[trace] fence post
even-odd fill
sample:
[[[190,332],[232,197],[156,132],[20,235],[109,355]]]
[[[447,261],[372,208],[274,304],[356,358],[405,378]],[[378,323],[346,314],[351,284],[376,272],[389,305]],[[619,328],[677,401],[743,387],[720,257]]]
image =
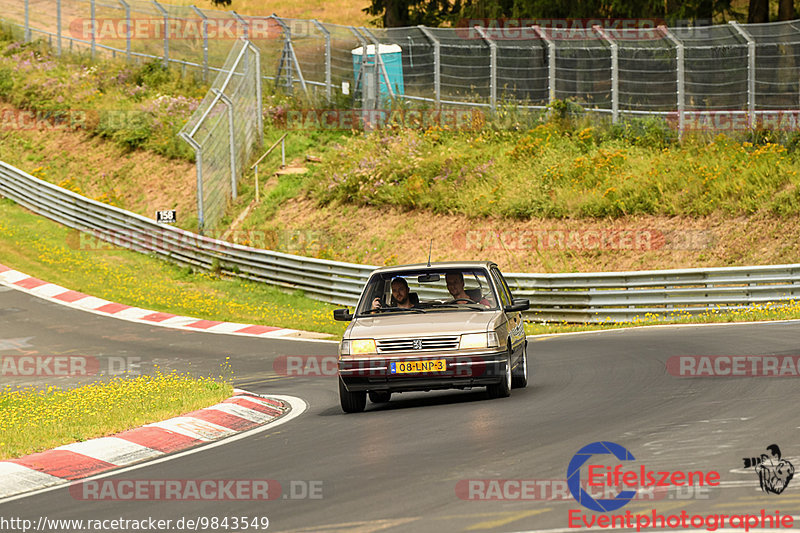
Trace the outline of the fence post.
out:
[[[281,27],[284,33],[284,48],[281,59],[281,66],[286,60],[287,66],[287,70],[289,74],[289,89],[292,90],[293,85],[292,64],[297,72],[298,77],[302,87],[307,96],[310,94],[301,70],[295,53],[291,36],[291,30],[281,18],[274,14],[269,17],[274,19]],[[278,75],[276,78],[276,84],[280,74],[280,65]]]
[[[255,76],[256,80],[257,114],[258,142],[259,147],[263,145],[264,128],[263,125],[263,107],[262,84],[262,80],[260,60],[260,50],[248,40],[247,45],[255,56]]]
[[[437,108],[440,108],[441,104],[441,69],[440,42],[424,25],[419,25],[418,27],[421,31],[433,44],[434,62],[434,83],[435,103]]]
[[[683,43],[678,39],[674,35],[666,26],[660,25],[658,29],[676,48],[677,76],[677,97],[678,127],[679,139],[682,139],[685,128],[685,55]]]
[[[367,43],[363,36],[353,27],[349,26],[350,30],[356,38],[362,45],[361,65],[358,76],[354,81],[355,85],[353,90],[354,96],[360,84],[361,88],[362,109],[367,109],[367,91],[364,89],[366,85],[364,81],[366,78],[367,54]]]
[[[242,25],[243,29],[243,36],[245,40],[249,40],[249,25],[239,14],[232,10],[231,13],[237,21]]]
[[[208,82],[209,74],[208,45],[208,17],[199,9],[195,5],[191,5],[191,8],[202,20],[201,28],[202,26],[203,46],[203,77],[205,82]]]
[[[180,132],[179,135],[195,150],[196,166],[196,178],[197,182],[196,186],[197,194],[198,218],[198,233],[203,236],[204,226],[204,211],[203,188],[202,154],[202,148],[191,136],[184,132]]]
[[[167,11],[156,1],[158,0],[152,0],[152,2],[162,15],[164,23],[164,48],[163,65],[165,68],[168,67],[169,61],[169,24],[168,20],[169,16]]]
[[[26,43],[31,41],[31,33],[29,21],[29,0],[24,0],[24,40]]]
[[[233,103],[228,96],[217,89],[211,89],[215,93],[226,106],[228,110],[229,142],[231,181],[231,189],[232,199],[236,201],[238,194],[236,164],[236,143],[235,136],[234,113],[234,108]]]
[[[548,103],[551,104],[556,100],[556,48],[555,44],[540,27],[539,25],[533,25],[531,27],[538,37],[545,42],[548,50]]]
[[[611,79],[612,113],[612,123],[615,124],[618,122],[619,110],[619,78],[618,55],[618,46],[614,39],[598,25],[593,25],[592,29],[599,34],[602,39],[609,43],[611,56]]]
[[[331,41],[330,32],[317,20],[312,18],[312,22],[324,36],[325,40],[325,76],[326,96],[329,102],[332,97],[331,63]]]
[[[755,80],[756,58],[756,45],[755,41],[752,37],[740,24],[735,21],[730,21],[730,23],[742,37],[746,40],[748,48],[748,84],[747,95],[748,119],[750,128],[756,127],[755,112]]]
[[[378,79],[376,86],[379,94],[380,77],[382,75],[387,86],[390,96],[394,99],[395,93],[390,81],[385,65],[382,59],[381,53],[379,48],[380,42],[370,30],[364,27],[359,28],[372,40],[376,50],[376,76]]]
[[[56,32],[57,34],[57,56],[61,57],[62,51],[62,40],[61,17],[61,0],[56,0],[56,6],[57,14],[56,12],[57,24]]]
[[[497,44],[485,33],[484,29],[479,26],[475,26],[474,29],[480,34],[483,39],[490,46],[490,103],[492,111],[494,111],[496,107],[497,83]]]
[[[124,0],[118,0],[118,1],[125,11],[126,29],[126,60],[129,64],[131,61],[131,46],[132,32],[130,11],[130,7],[128,3]]]
[[[90,21],[91,35],[90,39],[91,43],[91,56],[94,60],[96,48],[96,27],[95,4],[95,0],[90,0]]]

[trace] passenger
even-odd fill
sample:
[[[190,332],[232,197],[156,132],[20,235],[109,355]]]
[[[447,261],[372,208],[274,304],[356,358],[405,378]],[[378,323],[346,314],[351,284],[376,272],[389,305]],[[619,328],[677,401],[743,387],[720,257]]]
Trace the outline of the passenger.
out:
[[[478,303],[487,307],[491,306],[490,302],[485,298],[482,298],[479,302],[470,297],[471,296],[464,291],[465,284],[463,274],[460,272],[451,272],[446,274],[445,279],[448,290],[456,303],[464,301],[467,303]]]
[[[397,276],[391,281],[391,289],[393,302],[395,307],[404,308],[410,308],[415,307],[409,296],[410,292],[408,284],[405,278]],[[375,298],[372,303],[371,309],[373,310],[381,308],[380,298]]]

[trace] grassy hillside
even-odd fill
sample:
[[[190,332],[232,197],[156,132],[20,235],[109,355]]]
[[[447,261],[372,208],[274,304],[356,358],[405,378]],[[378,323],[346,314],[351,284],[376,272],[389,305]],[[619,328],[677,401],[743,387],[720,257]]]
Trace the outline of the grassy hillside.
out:
[[[287,116],[314,105],[347,107],[348,102],[314,103],[272,92],[267,84],[264,97],[265,147],[287,131],[287,155],[298,173],[270,176],[278,161],[275,155],[261,167],[262,202],[255,204],[252,173],[240,180],[240,196],[214,234],[219,236],[246,207],[250,214],[236,225],[235,241],[289,252],[373,264],[405,263],[425,259],[428,240],[434,238],[435,259],[495,259],[508,270],[529,271],[623,270],[795,262],[800,254],[800,207],[798,135],[751,132],[738,137],[690,135],[681,143],[671,126],[653,119],[613,125],[574,113],[570,104],[560,103],[546,113],[526,113],[506,104],[495,114],[473,113],[458,128],[393,126],[370,132],[329,129],[323,124],[287,122]],[[0,134],[0,158],[49,181],[148,216],[158,209],[178,208],[181,227],[196,229],[193,154],[175,135],[208,88],[155,63],[133,66],[111,61],[90,62],[86,56],[68,56],[57,62],[42,44],[22,45],[0,34],[0,97],[7,103],[0,111],[14,118],[22,108],[38,117],[73,116],[78,109],[84,119],[56,127],[45,119],[43,127],[4,127]],[[621,232],[648,232],[653,241],[647,247],[585,245],[579,238],[597,233],[608,236]],[[305,163],[306,154],[321,157],[322,163]]]

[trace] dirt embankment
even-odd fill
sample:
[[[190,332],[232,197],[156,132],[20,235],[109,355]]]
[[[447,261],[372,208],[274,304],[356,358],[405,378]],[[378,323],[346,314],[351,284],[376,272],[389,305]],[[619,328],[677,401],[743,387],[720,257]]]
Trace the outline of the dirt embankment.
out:
[[[494,260],[508,271],[524,272],[617,271],[789,263],[800,262],[800,221],[798,217],[777,219],[773,216],[687,218],[644,216],[597,220],[588,219],[568,220],[536,219],[522,221],[496,218],[480,218],[347,206],[329,206],[321,209],[310,199],[293,199],[282,205],[268,229],[285,235],[286,251],[304,251],[308,254],[376,265],[426,262],[431,239],[433,260]],[[292,249],[292,236],[301,242]]]

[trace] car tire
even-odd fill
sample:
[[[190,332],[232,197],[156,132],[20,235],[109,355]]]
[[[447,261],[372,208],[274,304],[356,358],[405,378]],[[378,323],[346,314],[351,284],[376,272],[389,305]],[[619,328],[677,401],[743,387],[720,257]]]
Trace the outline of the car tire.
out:
[[[512,382],[511,361],[512,360],[511,353],[512,353],[510,347],[506,357],[505,367],[503,377],[500,383],[486,386],[489,397],[493,399],[496,398],[508,397],[511,393]]]
[[[339,394],[341,407],[345,413],[355,413],[364,411],[366,404],[366,397],[367,395],[365,391],[351,392],[346,389],[342,380],[339,377]]]
[[[382,403],[389,403],[392,393],[387,391],[369,391],[368,395],[371,402],[379,404]]]
[[[527,341],[523,347],[523,352],[521,360],[512,374],[512,388],[518,389],[525,388],[528,383],[528,366]]]

